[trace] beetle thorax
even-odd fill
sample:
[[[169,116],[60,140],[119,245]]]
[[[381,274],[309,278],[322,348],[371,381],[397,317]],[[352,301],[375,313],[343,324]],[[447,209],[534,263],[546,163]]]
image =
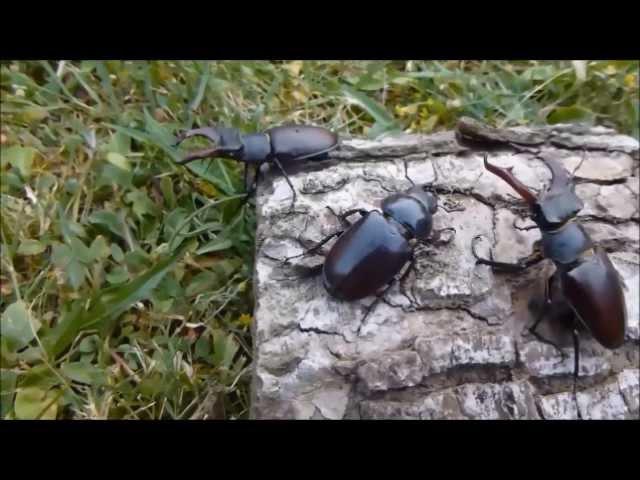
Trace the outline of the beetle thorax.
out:
[[[382,203],[382,209],[385,216],[392,219],[406,229],[408,238],[412,237],[421,240],[425,240],[429,237],[432,227],[432,214],[424,203],[413,197],[404,193],[399,193],[387,197]]]
[[[246,163],[260,163],[269,157],[271,153],[271,145],[268,135],[261,133],[249,134],[242,137],[243,148],[240,160]]]

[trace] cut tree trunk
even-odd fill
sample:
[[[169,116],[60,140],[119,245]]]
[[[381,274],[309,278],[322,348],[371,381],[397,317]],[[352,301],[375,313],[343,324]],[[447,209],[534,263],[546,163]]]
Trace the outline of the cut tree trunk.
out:
[[[293,212],[288,212],[292,193],[280,174],[267,175],[258,188],[255,282],[254,363],[252,386],[252,417],[259,419],[614,419],[639,418],[639,206],[638,141],[607,128],[576,125],[496,130],[463,119],[457,130],[430,135],[405,135],[374,141],[359,139],[344,140],[328,161],[307,164],[289,175],[299,196]],[[471,249],[472,238],[481,235],[478,252],[486,257],[492,248],[495,260],[514,261],[529,254],[540,231],[514,229],[532,224],[524,203],[506,183],[483,169],[482,155],[486,150],[493,164],[514,167],[514,174],[534,191],[541,192],[551,177],[541,158],[554,157],[572,172],[585,154],[585,160],[575,173],[576,191],[586,204],[578,217],[595,240],[603,245],[625,281],[628,322],[625,345],[615,351],[603,348],[585,332],[581,332],[580,371],[577,394],[573,396],[573,350],[571,332],[544,320],[538,332],[562,346],[566,356],[527,333],[540,303],[542,282],[555,268],[547,260],[521,274],[502,274],[475,262]],[[418,247],[416,268],[402,283],[394,286],[363,323],[364,312],[375,297],[349,303],[331,298],[323,288],[321,276],[303,277],[291,265],[318,265],[324,260],[320,255],[300,257],[283,266],[278,259],[298,254],[340,226],[326,206],[339,213],[354,208],[377,209],[385,195],[410,187],[404,172],[404,161],[414,183],[432,182],[440,203],[453,212],[437,209],[433,228],[455,227],[456,233],[445,245]]]

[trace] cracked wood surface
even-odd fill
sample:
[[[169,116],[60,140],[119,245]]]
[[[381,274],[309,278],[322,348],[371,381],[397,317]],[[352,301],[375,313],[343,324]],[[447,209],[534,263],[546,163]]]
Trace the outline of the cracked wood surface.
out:
[[[638,141],[606,128],[575,125],[497,130],[463,119],[457,131],[428,135],[405,135],[374,141],[358,139],[344,140],[328,161],[288,170],[299,195],[294,211],[289,213],[290,191],[282,176],[268,174],[257,190],[258,219],[255,276],[254,368],[252,387],[252,414],[253,418],[314,419],[402,418],[407,419],[559,419],[638,418],[640,357],[638,350],[639,278]],[[541,191],[551,177],[541,158],[555,157],[571,172],[581,161],[584,149],[587,157],[575,174],[577,192],[586,205],[578,216],[592,236],[605,247],[625,281],[629,320],[626,345],[612,352],[600,346],[585,332],[581,332],[580,373],[577,396],[572,395],[573,351],[570,332],[544,321],[539,332],[562,346],[566,356],[528,334],[526,327],[532,323],[542,290],[541,280],[554,269],[548,260],[522,274],[499,274],[482,265],[475,265],[470,242],[478,234],[485,238],[478,245],[479,254],[486,256],[491,247],[497,260],[514,261],[529,254],[540,234],[538,230],[518,230],[531,224],[524,204],[504,182],[483,169],[482,153],[487,150],[492,164],[514,167],[514,174],[534,191]],[[416,269],[400,284],[395,285],[363,323],[362,316],[375,297],[346,303],[327,296],[319,276],[302,278],[295,269],[273,260],[298,254],[340,226],[326,206],[339,213],[354,208],[377,209],[384,196],[410,186],[404,175],[404,160],[415,183],[432,182],[441,203],[452,212],[437,210],[433,228],[455,227],[457,233],[441,246],[420,246],[416,251]],[[291,265],[314,266],[324,261],[322,255],[292,259]]]

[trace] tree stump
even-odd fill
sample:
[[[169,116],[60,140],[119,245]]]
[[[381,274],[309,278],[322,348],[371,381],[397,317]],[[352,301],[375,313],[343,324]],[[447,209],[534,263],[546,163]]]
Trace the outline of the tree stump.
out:
[[[639,141],[606,128],[575,125],[489,130],[471,121],[462,121],[457,130],[429,135],[405,135],[376,140],[346,139],[327,161],[307,164],[289,174],[299,196],[293,212],[289,212],[291,191],[279,173],[268,174],[258,188],[255,281],[254,360],[252,386],[252,419],[616,419],[639,418],[639,205]],[[586,205],[578,217],[595,240],[603,245],[626,282],[626,300],[629,319],[625,345],[614,351],[603,348],[585,332],[581,332],[580,367],[577,395],[573,395],[573,349],[571,333],[544,320],[538,332],[562,346],[567,356],[528,333],[542,294],[542,282],[554,269],[549,259],[521,274],[501,274],[475,262],[471,249],[472,238],[482,235],[477,250],[486,257],[491,247],[496,259],[510,262],[529,254],[540,230],[518,230],[512,225],[531,226],[524,203],[507,184],[484,169],[482,160],[485,150],[494,165],[514,167],[514,174],[533,191],[540,192],[552,177],[541,159],[549,156],[560,161],[570,173],[585,159],[575,174],[576,192]],[[339,213],[354,208],[377,209],[385,196],[411,186],[405,177],[404,161],[415,183],[432,182],[440,202],[452,212],[436,211],[433,228],[455,227],[456,233],[447,244],[439,247],[419,246],[415,270],[400,284],[396,284],[363,323],[364,312],[375,297],[353,302],[335,301],[323,289],[321,276],[301,278],[290,265],[316,265],[324,261],[320,255],[301,257],[284,266],[278,259],[298,254],[340,226],[326,206]],[[472,147],[462,139],[493,141],[493,147]]]

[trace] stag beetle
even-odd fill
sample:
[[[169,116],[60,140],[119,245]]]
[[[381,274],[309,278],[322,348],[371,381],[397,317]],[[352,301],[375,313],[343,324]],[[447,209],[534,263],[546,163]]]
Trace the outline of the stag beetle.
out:
[[[361,323],[360,328],[369,314],[392,286],[398,281],[402,282],[415,266],[414,251],[417,243],[447,243],[441,241],[441,233],[445,231],[455,231],[454,227],[433,231],[433,217],[438,207],[448,212],[452,211],[438,204],[437,196],[430,191],[431,184],[416,185],[408,175],[405,161],[405,177],[413,186],[403,192],[391,194],[381,201],[381,210],[352,209],[338,215],[330,207],[326,207],[340,222],[342,228],[326,237],[305,252],[286,258],[283,262],[312,253],[318,253],[322,246],[333,238],[338,237],[326,255],[323,263],[306,271],[310,275],[322,273],[324,286],[327,292],[336,299],[348,301],[358,300],[375,294],[377,298],[367,308]],[[352,224],[347,218],[357,213],[361,217]],[[398,276],[407,265],[405,272]]]
[[[245,187],[247,184],[248,164],[256,165],[256,172],[250,188],[247,192],[247,198],[255,191],[260,173],[260,167],[265,163],[273,163],[280,170],[292,191],[293,195],[291,207],[295,204],[296,192],[285,170],[282,165],[303,160],[316,161],[323,160],[328,157],[328,153],[337,147],[339,142],[337,134],[320,127],[304,125],[291,125],[271,128],[262,133],[241,134],[238,129],[226,127],[205,127],[185,131],[178,135],[176,146],[188,138],[196,136],[203,136],[215,143],[215,147],[192,152],[176,163],[183,165],[198,159],[219,156],[236,160],[245,164],[244,179]]]
[[[537,334],[536,329],[543,317],[549,315],[572,326],[574,353],[574,389],[575,393],[579,367],[579,345],[578,326],[583,325],[601,345],[609,349],[616,349],[624,343],[627,315],[624,293],[624,282],[603,248],[592,241],[585,229],[575,218],[584,205],[582,201],[576,194],[573,179],[559,163],[552,159],[543,159],[552,174],[550,185],[538,198],[512,174],[512,168],[501,168],[489,163],[485,153],[484,165],[487,170],[504,180],[524,199],[530,209],[532,221],[536,224],[530,228],[540,228],[541,238],[533,253],[514,264],[494,261],[481,258],[475,252],[475,241],[480,237],[475,237],[472,244],[472,251],[478,263],[509,271],[522,271],[545,259],[551,259],[556,270],[545,282],[544,304],[535,322],[529,329],[538,339],[552,345],[562,352],[558,346]]]

